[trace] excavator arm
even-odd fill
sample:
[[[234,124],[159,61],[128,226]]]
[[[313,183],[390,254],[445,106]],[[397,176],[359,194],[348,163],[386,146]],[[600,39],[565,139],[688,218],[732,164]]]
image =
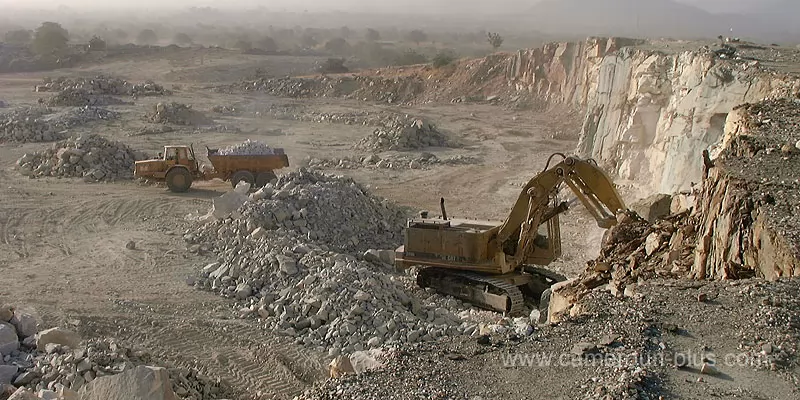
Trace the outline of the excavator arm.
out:
[[[548,161],[548,167],[528,182],[521,192],[509,215],[498,231],[495,244],[500,249],[512,249],[513,254],[507,254],[515,265],[522,263],[536,236],[540,225],[568,208],[566,203],[555,204],[555,197],[562,183],[566,184],[593,216],[600,228],[609,228],[616,224],[616,213],[626,208],[614,185],[608,176],[591,160],[585,160],[575,157],[565,157],[559,153],[564,159],[552,168],[548,168],[553,156]]]

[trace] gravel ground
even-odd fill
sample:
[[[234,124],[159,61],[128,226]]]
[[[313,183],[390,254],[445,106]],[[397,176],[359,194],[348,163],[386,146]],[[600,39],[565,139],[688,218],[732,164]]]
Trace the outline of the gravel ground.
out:
[[[646,283],[630,298],[615,298],[607,291],[594,291],[585,301],[583,315],[552,326],[540,326],[532,336],[523,338],[506,335],[491,335],[488,345],[480,338],[448,339],[393,349],[381,357],[384,367],[374,371],[323,382],[302,395],[302,399],[528,399],[543,395],[542,388],[548,388],[546,398],[572,399],[745,398],[800,398],[799,372],[796,351],[800,330],[800,304],[794,295],[800,287],[800,281],[765,282],[760,280],[745,280],[733,282],[700,282],[684,280],[654,280]]]

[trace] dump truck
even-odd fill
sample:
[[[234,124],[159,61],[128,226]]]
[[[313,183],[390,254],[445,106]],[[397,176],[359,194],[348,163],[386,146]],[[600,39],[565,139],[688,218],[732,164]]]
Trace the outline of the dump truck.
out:
[[[178,145],[164,146],[164,152],[154,159],[135,162],[135,177],[165,182],[170,191],[179,193],[188,191],[194,181],[201,180],[209,180],[218,178],[224,181],[230,181],[233,187],[242,182],[247,182],[253,187],[262,187],[277,177],[274,171],[289,166],[288,158],[282,148],[273,148],[274,154],[262,155],[220,155],[218,149],[211,149],[207,147],[207,157],[212,166],[200,166],[192,146]]]
[[[579,201],[589,210],[601,228],[609,228],[617,223],[616,214],[626,208],[613,183],[594,161],[557,153],[549,157],[544,170],[529,181],[524,187],[505,222],[448,218],[443,197],[440,203],[442,215],[437,218],[429,217],[426,212],[408,221],[403,245],[395,251],[396,268],[420,267],[417,273],[417,284],[460,299],[480,307],[518,316],[529,303],[543,311],[549,303],[550,286],[567,278],[545,268],[561,254],[559,215]],[[577,197],[569,201],[561,201],[558,196],[563,185],[568,186]],[[564,159],[550,169],[550,164],[557,154]]]

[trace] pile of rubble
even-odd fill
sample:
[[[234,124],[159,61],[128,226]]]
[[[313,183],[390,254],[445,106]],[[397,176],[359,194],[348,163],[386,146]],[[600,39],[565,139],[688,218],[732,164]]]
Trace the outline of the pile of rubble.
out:
[[[223,155],[265,155],[282,154],[283,149],[277,148],[272,148],[265,143],[248,139],[245,142],[219,149],[216,154]]]
[[[136,97],[141,96],[155,96],[170,95],[173,93],[162,86],[151,81],[146,81],[143,83],[132,83],[122,79],[101,75],[93,78],[71,78],[67,77],[49,78],[45,78],[42,83],[35,87],[35,92],[57,92],[69,90],[79,90],[87,93],[91,95],[123,95]]]
[[[370,135],[363,138],[354,146],[359,149],[378,152],[380,151],[418,149],[428,147],[455,147],[455,143],[450,140],[433,125],[420,119],[409,120],[399,118],[386,121],[385,125],[378,128]]]
[[[129,389],[119,384],[119,380],[107,378],[119,375],[123,379],[130,379],[132,375],[140,375],[144,366],[157,364],[146,351],[130,348],[112,339],[95,339],[84,341],[77,333],[61,328],[52,328],[39,332],[35,317],[4,304],[0,310],[0,386],[5,391],[28,395],[19,399],[37,399],[76,398],[78,390],[88,400],[104,398],[97,396],[111,395],[107,390],[115,391]],[[161,393],[187,399],[204,400],[225,397],[228,391],[219,381],[211,380],[195,370],[173,368],[147,367],[146,372],[162,375],[164,381],[147,389],[157,389]],[[31,392],[38,391],[38,396]]]
[[[56,143],[48,149],[34,153],[23,155],[16,163],[17,169],[22,175],[34,178],[49,176],[58,177],[83,177],[87,182],[102,181],[111,181],[121,179],[132,179],[134,162],[138,160],[146,159],[145,155],[131,149],[125,144],[109,140],[100,136],[91,135],[77,135]]]
[[[213,107],[212,108],[212,112],[223,115],[232,116],[238,115],[241,114],[241,110],[237,108],[232,106],[221,105],[217,105]]]
[[[48,142],[62,139],[67,136],[66,130],[70,128],[98,120],[109,120],[117,118],[119,114],[107,109],[85,106],[58,113],[52,114],[50,109],[44,107],[17,109],[0,117],[0,142],[26,143],[31,142]]]
[[[146,119],[151,122],[160,123],[164,124],[168,123],[180,125],[208,125],[213,124],[213,120],[207,117],[202,113],[193,109],[190,105],[174,102],[168,103],[158,103],[154,105],[150,113],[146,114]]]
[[[401,241],[405,212],[384,200],[373,196],[350,178],[324,174],[302,168],[257,191],[231,217],[208,223],[184,237],[190,247],[207,248],[217,254],[217,261],[205,266],[196,282],[197,286],[240,301],[238,311],[241,316],[261,317],[266,328],[294,337],[297,343],[327,351],[332,355],[378,347],[385,343],[402,343],[432,340],[439,337],[476,332],[476,325],[456,314],[465,307],[459,301],[416,288],[411,276],[395,273],[392,268],[394,250],[372,250],[377,249],[394,249]]]
[[[268,109],[259,113],[268,115],[281,120],[291,120],[307,122],[328,123],[336,123],[348,125],[380,126],[384,126],[387,120],[400,118],[399,114],[386,112],[360,111],[350,111],[341,113],[331,112],[323,112],[303,109],[297,106],[291,105],[271,105]]]
[[[610,290],[612,295],[620,297],[631,297],[634,293],[639,282],[660,277],[687,277],[693,265],[697,231],[688,211],[681,212],[656,219],[652,222],[646,220],[633,211],[621,212],[617,217],[618,223],[608,231],[599,258],[587,262],[587,269],[577,278],[559,285],[555,287],[553,296],[559,298],[559,305],[550,307],[550,320],[555,322],[567,314],[577,315],[581,309],[574,307],[583,296],[600,287]]]
[[[426,87],[426,81],[418,76],[405,76],[384,77],[376,76],[322,76],[314,78],[295,78],[291,77],[273,78],[263,78],[253,81],[247,81],[229,86],[216,88],[220,91],[229,92],[240,91],[259,91],[268,93],[275,96],[295,98],[332,97],[397,104],[402,103],[409,103],[417,99],[424,91]]]
[[[41,117],[50,111],[45,108],[26,108],[15,110],[2,116],[0,123],[0,141],[21,143],[32,142],[47,142],[60,139],[62,136],[53,126],[44,122]]]
[[[84,89],[68,88],[59,92],[51,98],[47,100],[46,105],[53,107],[62,107],[69,106],[73,107],[94,106],[94,107],[111,105],[132,104],[111,96],[105,95],[98,95],[92,94]]]
[[[382,158],[376,154],[360,157],[356,156],[343,158],[325,159],[311,159],[307,162],[309,167],[320,168],[351,169],[367,168],[400,170],[407,169],[427,169],[439,165],[465,165],[476,164],[481,161],[476,158],[471,156],[461,155],[441,159],[430,153],[424,153],[419,156],[387,156]]]

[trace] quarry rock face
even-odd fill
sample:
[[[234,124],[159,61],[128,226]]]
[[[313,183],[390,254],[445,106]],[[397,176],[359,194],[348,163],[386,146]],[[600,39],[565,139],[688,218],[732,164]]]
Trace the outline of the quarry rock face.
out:
[[[688,188],[702,179],[702,150],[716,151],[722,142],[727,115],[738,105],[771,97],[789,95],[800,91],[800,80],[762,70],[755,62],[717,59],[712,51],[693,50],[671,54],[638,47],[622,47],[637,44],[634,40],[614,38],[591,38],[581,43],[553,43],[540,48],[518,52],[507,65],[506,78],[519,90],[534,93],[551,102],[577,106],[586,112],[578,152],[583,156],[596,158],[610,173],[648,185],[656,192],[669,193]]]

